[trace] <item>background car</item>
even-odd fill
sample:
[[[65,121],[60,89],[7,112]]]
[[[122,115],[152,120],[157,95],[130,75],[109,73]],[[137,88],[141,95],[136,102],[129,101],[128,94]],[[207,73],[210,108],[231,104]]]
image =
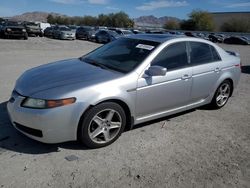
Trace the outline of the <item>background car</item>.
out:
[[[43,37],[43,34],[42,29],[41,29],[39,24],[34,22],[23,22],[23,24],[29,36],[38,36]]]
[[[50,23],[42,22],[36,22],[34,23],[38,24],[44,34],[44,30],[49,27],[51,27],[51,24]]]
[[[47,27],[44,31],[44,36],[51,38],[53,38],[54,28],[56,27],[52,26],[51,27]]]
[[[225,36],[220,34],[209,34],[208,36],[208,40],[212,41],[210,42],[219,43],[223,43],[225,38]]]
[[[121,37],[120,36],[120,35],[114,31],[108,30],[99,30],[95,35],[95,41],[99,43],[107,43],[115,40]]]
[[[26,40],[28,39],[28,34],[25,28],[21,23],[13,21],[5,21],[1,23],[3,24],[2,25],[0,29],[0,36],[3,38],[22,38]]]
[[[65,26],[56,26],[55,28],[54,26],[53,33],[53,38],[58,39],[65,39],[74,40],[75,38],[75,32],[73,31],[69,28]]]
[[[249,41],[244,38],[235,36],[231,36],[233,37],[226,38],[224,41],[224,43],[229,44],[234,44],[249,45],[250,44]]]
[[[82,26],[78,28],[77,27],[76,34],[76,39],[83,39],[90,40],[92,35],[95,33],[95,29],[94,27],[86,26]]]
[[[116,32],[120,35],[124,36],[128,36],[134,34],[132,31],[124,29],[115,29]]]

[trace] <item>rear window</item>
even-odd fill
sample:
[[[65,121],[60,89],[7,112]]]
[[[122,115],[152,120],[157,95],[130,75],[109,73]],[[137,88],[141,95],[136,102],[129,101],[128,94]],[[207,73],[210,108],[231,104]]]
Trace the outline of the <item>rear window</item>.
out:
[[[220,55],[219,57],[218,53],[214,47],[208,44],[199,42],[189,42],[190,46],[190,52],[191,64],[196,65],[208,63],[217,61],[221,60]]]
[[[216,49],[212,46],[210,46],[213,56],[213,60],[216,61],[220,61],[221,59],[221,58],[218,53]]]

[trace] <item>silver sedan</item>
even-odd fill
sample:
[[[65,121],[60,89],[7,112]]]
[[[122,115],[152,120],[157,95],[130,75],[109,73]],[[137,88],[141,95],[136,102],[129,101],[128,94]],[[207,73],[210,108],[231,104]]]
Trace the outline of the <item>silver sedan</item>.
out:
[[[241,72],[241,62],[238,54],[234,52],[228,52],[208,41],[200,39],[170,35],[158,35],[143,34],[134,35],[116,40],[97,49],[90,53],[79,58],[59,61],[28,70],[18,79],[7,106],[11,121],[16,129],[31,138],[46,143],[55,143],[75,140],[79,140],[88,147],[95,148],[106,146],[115,141],[125,129],[131,129],[134,125],[204,105],[219,109],[225,105],[232,94],[239,81]]]

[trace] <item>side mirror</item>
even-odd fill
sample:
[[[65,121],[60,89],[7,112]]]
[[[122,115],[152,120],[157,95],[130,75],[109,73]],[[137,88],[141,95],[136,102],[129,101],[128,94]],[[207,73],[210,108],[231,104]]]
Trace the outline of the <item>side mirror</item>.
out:
[[[167,68],[160,66],[150,66],[145,72],[146,75],[151,76],[165,76],[167,71]]]

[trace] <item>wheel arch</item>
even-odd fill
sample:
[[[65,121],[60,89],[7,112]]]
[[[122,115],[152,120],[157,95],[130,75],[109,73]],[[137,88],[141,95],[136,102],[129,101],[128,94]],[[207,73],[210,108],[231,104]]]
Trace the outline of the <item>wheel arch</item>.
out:
[[[112,102],[117,104],[121,106],[123,109],[125,113],[126,117],[126,122],[125,131],[128,130],[132,129],[132,128],[134,124],[134,118],[131,113],[131,111],[127,103],[122,100],[118,99],[109,99],[99,102],[98,103],[93,105],[94,104],[89,105],[86,109],[82,114],[78,123],[77,130],[77,140],[78,140],[80,135],[78,134],[81,132],[79,132],[81,124],[82,123],[86,113],[87,113],[87,111],[94,107],[95,106],[96,106],[102,103],[108,102]]]

